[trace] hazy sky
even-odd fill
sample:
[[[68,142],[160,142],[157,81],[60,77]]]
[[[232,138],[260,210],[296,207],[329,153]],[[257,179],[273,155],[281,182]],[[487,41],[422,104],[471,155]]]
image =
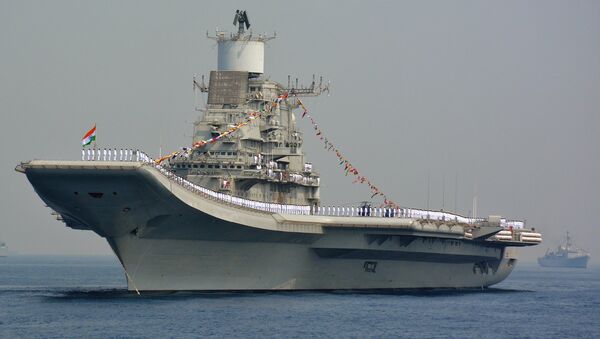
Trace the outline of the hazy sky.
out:
[[[278,32],[266,49],[266,75],[285,84],[289,73],[308,84],[314,72],[332,81],[332,93],[306,102],[328,138],[390,197],[404,206],[423,207],[427,206],[427,176],[431,176],[430,207],[470,213],[474,192],[478,193],[478,215],[498,214],[524,220],[544,233],[545,244],[520,251],[523,258],[531,261],[557,242],[567,229],[571,231],[578,245],[600,254],[600,1],[346,1],[342,2],[222,1],[0,1],[0,142],[3,169],[0,173],[2,188],[0,238],[18,253],[87,254],[111,253],[104,240],[92,232],[73,230],[54,220],[25,177],[12,169],[21,161],[32,159],[79,159],[81,137],[96,121],[99,146],[140,148],[157,155],[161,141],[166,152],[191,143],[192,123],[197,117],[192,89],[192,75],[207,74],[216,68],[216,42],[206,39],[206,31],[233,30],[232,20],[235,9],[247,9],[254,33]],[[305,134],[305,150],[322,177],[323,203],[350,203],[368,199],[369,191],[346,178],[334,155],[325,151],[313,134],[307,121],[298,121]]]

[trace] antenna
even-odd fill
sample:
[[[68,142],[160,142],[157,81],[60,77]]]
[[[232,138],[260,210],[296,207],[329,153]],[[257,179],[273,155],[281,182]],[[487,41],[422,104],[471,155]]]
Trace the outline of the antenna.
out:
[[[474,192],[473,201],[472,218],[477,218],[477,184],[475,181],[474,186]]]
[[[442,199],[442,211],[444,210],[445,206],[445,172],[443,175],[443,182]]]
[[[456,173],[455,178],[454,202],[454,212],[457,213],[458,213],[457,206],[457,199],[458,181],[458,173]]]
[[[300,79],[296,77],[292,83],[291,75],[288,75],[288,82],[287,87],[283,90],[294,96],[317,96],[321,94],[326,91],[329,95],[330,82],[328,81],[326,85],[323,84],[323,76],[319,76],[319,82],[317,85],[316,77],[313,73],[311,83],[308,85],[300,84],[299,80]]]
[[[426,207],[428,211],[430,207],[430,173],[428,170],[427,185],[427,202]]]
[[[162,158],[162,142],[163,138],[162,137],[162,132],[159,137],[159,159]]]
[[[205,83],[204,79],[204,75],[201,76],[201,83],[198,83],[196,79],[196,75],[194,75],[193,80],[194,103],[194,107],[195,111],[201,111],[202,109],[200,105],[198,94],[198,90],[202,93],[207,93],[208,91],[208,87]]]

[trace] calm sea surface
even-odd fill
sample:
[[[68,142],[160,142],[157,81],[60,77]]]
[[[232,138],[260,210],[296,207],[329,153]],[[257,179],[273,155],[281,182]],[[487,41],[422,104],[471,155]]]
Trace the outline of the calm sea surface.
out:
[[[419,337],[494,338],[498,337],[563,338],[600,338],[600,267],[594,266],[585,270],[563,269],[543,269],[531,264],[521,264],[505,282],[483,291],[436,291],[382,294],[356,293],[222,293],[212,294],[178,293],[138,296],[126,291],[126,282],[119,263],[113,257],[59,257],[15,256],[0,259],[0,337],[213,337]]]

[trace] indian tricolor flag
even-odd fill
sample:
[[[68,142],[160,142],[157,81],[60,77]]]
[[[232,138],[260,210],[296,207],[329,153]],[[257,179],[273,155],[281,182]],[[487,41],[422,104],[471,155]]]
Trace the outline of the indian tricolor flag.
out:
[[[86,133],[82,140],[82,146],[84,147],[88,145],[93,141],[96,139],[96,127],[94,124],[94,127]]]

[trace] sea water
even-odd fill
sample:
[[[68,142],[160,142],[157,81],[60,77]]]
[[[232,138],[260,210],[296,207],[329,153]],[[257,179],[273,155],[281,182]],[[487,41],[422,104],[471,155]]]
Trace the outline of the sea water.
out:
[[[64,257],[14,256],[0,259],[0,338],[103,337],[275,337],[279,338],[298,337],[387,337],[524,338],[600,338],[600,267],[596,266],[586,269],[556,269],[540,268],[532,264],[520,264],[504,282],[488,289],[459,291],[436,290],[383,293],[329,292],[215,293],[187,293],[137,294],[127,291],[124,273],[115,257]]]

